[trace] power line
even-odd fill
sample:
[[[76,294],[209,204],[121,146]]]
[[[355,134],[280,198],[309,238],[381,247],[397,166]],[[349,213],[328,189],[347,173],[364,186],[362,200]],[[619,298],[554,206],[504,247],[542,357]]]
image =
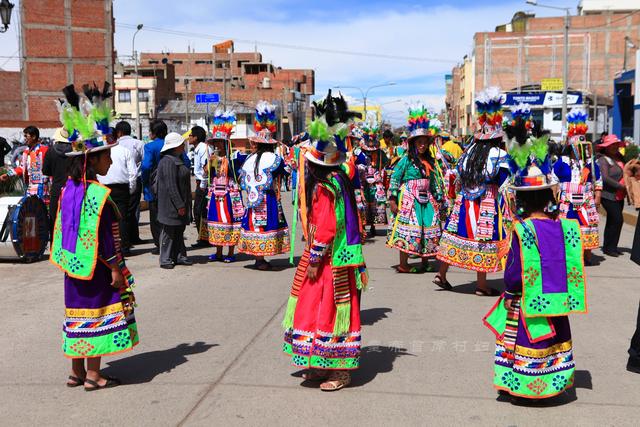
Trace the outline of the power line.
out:
[[[266,46],[279,48],[314,52],[336,54],[349,56],[366,57],[382,59],[425,62],[434,62],[450,64],[455,64],[459,61],[445,59],[422,57],[395,55],[353,51],[331,49],[309,46],[287,44],[264,41],[234,38],[234,37],[182,31],[165,29],[157,27],[145,26],[143,30],[158,33],[186,37],[221,40],[228,40],[232,39],[235,42],[258,45],[257,44]],[[121,23],[123,24],[116,24],[116,27],[131,29],[135,29],[137,25]]]

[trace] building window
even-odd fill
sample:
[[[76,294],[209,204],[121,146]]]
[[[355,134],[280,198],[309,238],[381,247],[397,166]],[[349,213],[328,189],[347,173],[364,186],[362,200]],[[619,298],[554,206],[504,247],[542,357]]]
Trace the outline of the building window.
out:
[[[214,62],[210,60],[197,60],[196,59],[195,64],[211,64]]]
[[[562,109],[560,108],[554,108],[553,111],[553,121],[562,121]]]
[[[122,103],[130,103],[131,101],[131,91],[129,90],[120,90],[118,93],[118,101]]]
[[[151,64],[157,64],[160,62],[157,60],[149,60],[148,63]]]
[[[138,95],[138,100],[142,102],[148,102],[149,100],[149,91],[147,90],[139,90]]]
[[[181,60],[173,60],[172,63],[175,64],[181,64],[184,62]]]

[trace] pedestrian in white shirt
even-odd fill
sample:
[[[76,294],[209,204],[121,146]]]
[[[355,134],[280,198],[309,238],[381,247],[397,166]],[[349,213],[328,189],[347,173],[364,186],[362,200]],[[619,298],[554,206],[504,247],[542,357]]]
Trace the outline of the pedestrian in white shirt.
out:
[[[129,208],[129,201],[131,196],[136,190],[136,177],[137,169],[131,153],[128,149],[123,146],[117,145],[111,149],[111,157],[112,163],[106,175],[97,175],[99,182],[112,190],[110,196],[118,208],[121,216],[120,223],[120,236],[122,251],[126,255],[130,252],[130,243],[128,229],[129,229],[127,215]]]
[[[126,121],[121,121],[116,124],[115,132],[119,145],[129,150],[131,154],[136,167],[136,190],[131,194],[128,207],[128,212],[121,214],[126,217],[126,223],[128,227],[127,234],[130,244],[134,245],[142,243],[139,233],[139,226],[140,204],[142,192],[141,165],[144,153],[144,143],[137,139],[131,137],[131,125]]]
[[[206,132],[201,126],[196,126],[191,129],[189,137],[189,143],[193,146],[195,146],[193,162],[194,168],[194,175],[196,179],[196,187],[194,200],[193,213],[194,219],[198,233],[198,240],[192,247],[209,247],[208,234],[206,223],[207,217],[207,205],[208,177],[205,170],[208,164],[210,158],[213,154],[214,150],[213,146],[205,142],[206,138]]]

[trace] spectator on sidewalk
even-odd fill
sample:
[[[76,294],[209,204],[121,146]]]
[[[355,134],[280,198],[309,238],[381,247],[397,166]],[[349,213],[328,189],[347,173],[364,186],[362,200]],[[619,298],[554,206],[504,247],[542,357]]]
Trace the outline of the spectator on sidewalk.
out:
[[[4,137],[0,137],[0,167],[4,166],[5,158],[5,156],[11,152],[11,146]]]
[[[161,153],[161,158],[157,168],[155,179],[152,184],[157,195],[158,215],[158,220],[161,225],[160,243],[160,268],[171,269],[176,265],[193,265],[187,257],[184,241],[184,232],[186,227],[191,221],[191,198],[190,171],[183,158],[185,151],[184,139],[180,134],[174,132],[167,134]],[[162,191],[158,191],[161,187]]]
[[[190,130],[189,141],[190,145],[195,146],[193,161],[193,169],[196,180],[196,184],[193,211],[193,215],[198,233],[198,240],[192,247],[209,247],[208,234],[206,226],[207,212],[207,193],[208,187],[207,182],[208,178],[205,174],[205,168],[208,167],[209,158],[213,155],[213,147],[206,142],[206,132],[201,126],[195,126]]]
[[[53,135],[54,145],[48,149],[43,162],[42,173],[50,177],[52,181],[50,191],[50,200],[49,211],[51,222],[51,229],[53,229],[57,214],[59,196],[64,185],[66,184],[68,176],[68,166],[70,162],[70,158],[65,154],[71,152],[72,148],[71,144],[68,139],[68,132],[63,128],[58,128]]]
[[[131,137],[131,125],[126,121],[121,121],[116,124],[115,132],[119,145],[129,150],[131,154],[136,167],[136,188],[134,192],[130,197],[128,211],[126,214],[126,221],[128,225],[128,232],[129,242],[133,245],[142,243],[139,234],[139,210],[142,191],[141,166],[144,153],[144,143],[136,138]]]
[[[129,201],[131,196],[136,190],[136,177],[137,169],[131,153],[127,148],[119,145],[114,145],[111,149],[111,157],[112,163],[106,175],[97,175],[99,182],[107,187],[111,190],[110,197],[117,206],[120,216],[120,241],[122,250],[124,255],[130,255],[130,249],[131,245],[129,237],[129,227],[127,214],[129,210]]]
[[[616,257],[622,254],[619,250],[618,244],[623,223],[623,210],[626,191],[623,172],[624,165],[622,161],[622,157],[619,150],[622,143],[616,135],[612,134],[604,137],[603,142],[596,147],[602,153],[598,161],[600,167],[603,183],[603,189],[601,197],[601,203],[606,212],[607,218],[604,232],[603,253],[612,257]]]

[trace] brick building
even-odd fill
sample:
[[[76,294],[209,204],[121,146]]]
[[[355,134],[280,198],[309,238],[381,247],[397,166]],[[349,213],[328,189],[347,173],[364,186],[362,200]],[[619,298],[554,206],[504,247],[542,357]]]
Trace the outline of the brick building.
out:
[[[59,126],[58,114],[53,101],[61,95],[61,89],[68,84],[74,83],[78,86],[88,82],[112,81],[114,60],[113,37],[114,26],[112,0],[21,0],[19,5],[21,71],[17,73],[0,72],[0,80],[3,90],[0,96],[0,127],[20,127],[26,124],[35,124],[41,127],[48,128]],[[9,82],[9,90],[5,91],[5,82]],[[16,91],[17,74],[19,78],[19,84]],[[20,94],[18,99],[16,93]]]
[[[488,86],[499,86],[505,91],[519,91],[523,88],[539,88],[543,79],[562,78],[564,50],[563,45],[564,16],[539,18],[531,14],[517,12],[510,23],[497,27],[495,32],[475,33],[473,51],[470,57],[470,68],[466,61],[455,67],[461,84],[463,79],[472,81],[472,95],[452,100],[450,114],[459,114],[457,126],[461,134],[468,134],[474,130],[468,126],[469,121],[465,114],[473,115],[475,111],[473,99],[477,92]],[[625,36],[637,45],[640,44],[640,13],[632,13],[628,10],[612,10],[608,8],[581,7],[579,16],[570,16],[569,47],[569,77],[566,83],[569,90],[577,91],[584,95],[585,104],[611,105],[614,78],[623,68],[625,49]],[[553,116],[554,130],[562,119],[557,117],[557,112],[550,112]]]
[[[282,111],[282,116],[288,120],[294,133],[302,130],[306,118],[310,116],[310,98],[315,92],[314,69],[283,69],[263,60],[262,55],[258,52],[235,52],[233,40],[211,46],[212,52],[160,53],[141,53],[140,63],[145,66],[169,63],[175,67],[176,98],[183,100],[189,100],[190,104],[194,102],[194,93],[218,93],[222,103],[232,106],[252,107],[261,99],[267,100],[277,105]],[[190,105],[189,110],[196,111],[198,107]]]

